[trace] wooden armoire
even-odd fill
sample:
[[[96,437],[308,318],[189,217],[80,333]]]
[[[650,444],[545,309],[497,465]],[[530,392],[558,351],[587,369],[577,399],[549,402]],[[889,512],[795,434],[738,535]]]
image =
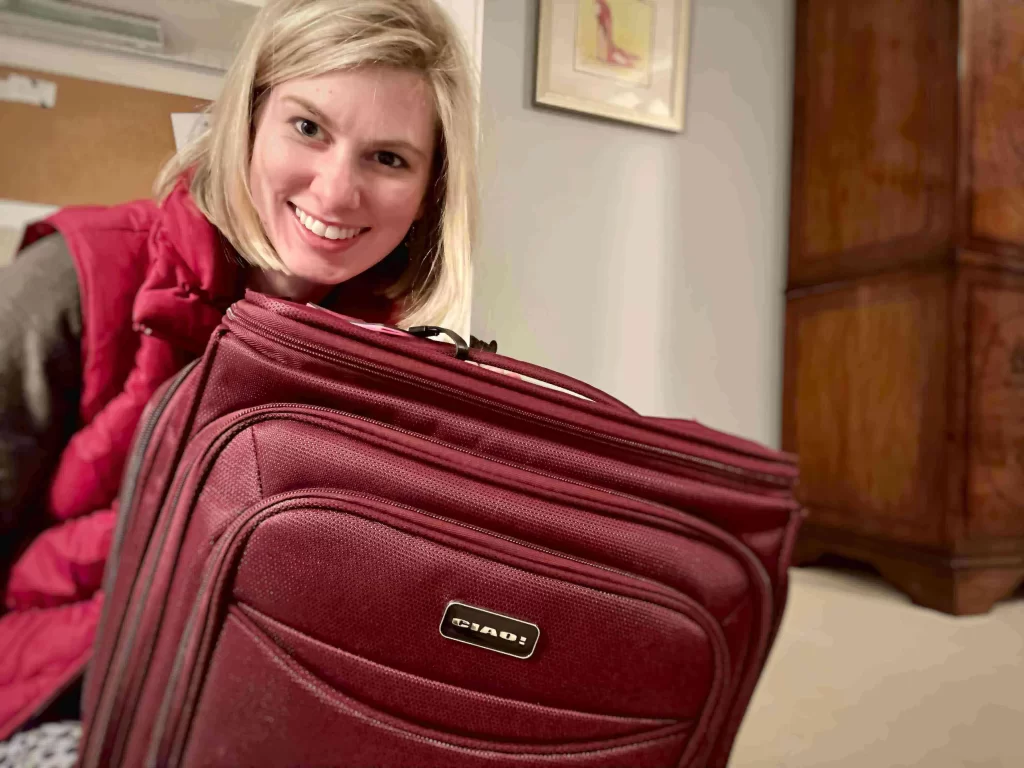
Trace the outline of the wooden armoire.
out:
[[[1024,580],[1024,0],[797,0],[793,143],[782,443],[801,458],[800,496],[808,514],[794,559],[809,564],[827,553],[870,564],[917,603],[956,615],[985,613]]]

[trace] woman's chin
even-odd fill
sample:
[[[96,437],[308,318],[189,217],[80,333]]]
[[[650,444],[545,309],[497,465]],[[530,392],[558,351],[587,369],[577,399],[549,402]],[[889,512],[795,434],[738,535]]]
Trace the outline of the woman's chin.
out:
[[[320,287],[329,289],[354,277],[350,269],[292,269],[290,277],[294,280],[297,285],[303,285],[313,288]]]
[[[301,253],[294,253],[282,260],[294,279],[308,284],[332,287],[357,277],[377,264],[382,259],[366,260],[363,251],[327,256],[323,254]]]
[[[358,252],[350,253],[327,253],[300,249],[289,253],[282,259],[287,269],[295,278],[310,283],[332,286],[350,279],[360,272],[353,267],[362,261]]]
[[[254,276],[249,286],[260,292],[280,298],[303,303],[319,301],[332,287],[333,283],[324,283],[323,278],[311,279],[310,273],[297,273],[292,270],[288,272],[267,269],[259,271],[258,275]]]

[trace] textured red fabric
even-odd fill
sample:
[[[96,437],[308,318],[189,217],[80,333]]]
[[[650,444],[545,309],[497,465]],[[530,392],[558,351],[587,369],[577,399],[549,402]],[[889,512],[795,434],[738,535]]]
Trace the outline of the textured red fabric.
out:
[[[455,358],[450,346],[365,329],[329,313],[255,294],[234,304],[201,360],[163,393],[132,465],[123,537],[84,701],[82,767],[157,765],[526,765],[723,767],[783,613],[788,559],[801,515],[792,494],[797,472],[793,458],[688,422],[645,418],[605,396],[593,402],[484,368],[513,368],[531,379],[571,381],[497,356],[471,352],[475,367]],[[452,600],[537,624],[540,639],[528,661],[450,641],[438,629]]]
[[[3,725],[0,735],[5,737],[13,731],[15,725],[29,718],[71,679],[76,676],[91,654],[93,640],[101,611],[103,594],[98,591],[88,600],[45,609],[33,609],[17,611],[0,616],[0,721]]]
[[[7,586],[6,607],[13,611],[22,611],[32,608],[43,608],[75,602],[90,597],[100,588],[115,523],[115,510],[105,510],[65,522],[45,531],[35,539],[12,570]]]
[[[73,437],[62,454],[50,488],[49,500],[51,513],[60,520],[76,517],[110,504],[117,494],[125,459],[129,450],[132,436],[145,405],[158,387],[188,361],[188,356],[160,337],[143,335],[136,347],[133,366],[120,392],[107,403],[86,426]],[[207,338],[212,328],[207,328]]]
[[[83,376],[80,414],[83,426],[62,452],[50,489],[48,513],[57,521],[74,521],[44,532],[14,565],[4,604],[15,611],[2,617],[0,639],[0,739],[5,738],[83,664],[95,630],[95,611],[81,608],[99,587],[113,523],[113,513],[91,514],[112,508],[132,436],[146,403],[161,384],[203,349],[226,308],[241,290],[237,257],[196,207],[182,183],[162,204],[143,200],[109,208],[81,207],[64,209],[27,229],[23,245],[58,230],[69,246],[78,274],[83,318]],[[46,613],[32,610],[41,606],[51,607]]]

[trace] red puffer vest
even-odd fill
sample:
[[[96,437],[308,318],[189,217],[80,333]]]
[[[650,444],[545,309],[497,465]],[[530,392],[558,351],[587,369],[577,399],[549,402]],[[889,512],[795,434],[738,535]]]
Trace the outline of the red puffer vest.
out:
[[[75,262],[80,289],[83,322],[81,428],[63,451],[49,491],[49,528],[30,544],[11,570],[5,600],[7,612],[0,617],[0,740],[7,738],[77,678],[89,658],[102,603],[100,587],[116,519],[116,496],[133,435],[145,405],[161,384],[202,351],[228,305],[243,294],[245,273],[234,250],[194,205],[183,182],[160,205],[146,200],[109,208],[86,207],[68,208],[28,228],[22,246],[57,230],[64,237]],[[394,304],[373,295],[382,271],[373,270],[336,290],[331,307],[372,320],[391,322]]]
[[[228,305],[239,295],[241,272],[233,250],[194,205],[182,184],[160,205],[148,200],[109,208],[83,207],[66,209],[28,228],[22,246],[57,230],[64,238],[74,259],[79,282],[83,324],[80,416],[83,426],[64,449],[50,488],[48,508],[51,526],[32,542],[11,570],[5,597],[6,612],[0,619],[0,739],[6,738],[79,675],[89,656],[103,597],[99,590],[115,520],[115,501],[133,433],[146,403],[162,382],[201,352]]]

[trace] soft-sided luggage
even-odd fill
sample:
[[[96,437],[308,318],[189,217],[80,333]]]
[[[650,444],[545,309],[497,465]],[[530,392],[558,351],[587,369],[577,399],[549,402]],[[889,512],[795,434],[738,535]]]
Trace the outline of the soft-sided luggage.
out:
[[[792,493],[797,470],[791,457],[688,421],[642,417],[609,396],[578,381],[492,353],[415,337],[442,330],[374,328],[317,308],[249,294],[230,309],[203,357],[165,385],[150,405],[136,436],[120,499],[120,521],[106,578],[104,615],[85,686],[82,766],[724,766],[783,613],[791,548],[801,515]]]

